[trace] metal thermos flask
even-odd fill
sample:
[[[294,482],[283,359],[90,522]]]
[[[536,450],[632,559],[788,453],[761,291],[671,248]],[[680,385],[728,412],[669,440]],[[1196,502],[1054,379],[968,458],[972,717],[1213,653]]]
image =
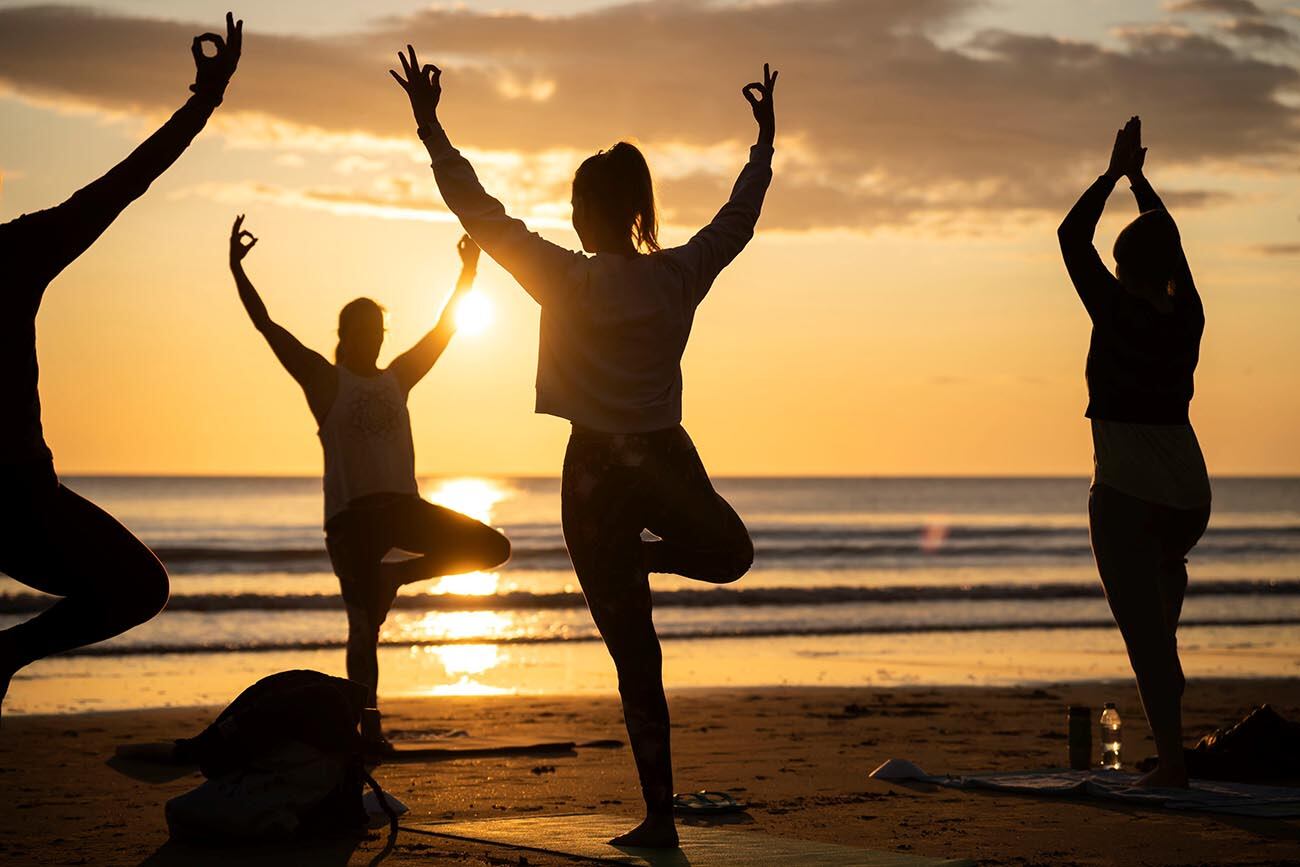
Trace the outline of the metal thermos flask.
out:
[[[1068,755],[1070,768],[1076,770],[1087,770],[1091,767],[1092,731],[1091,710],[1085,706],[1069,706],[1068,711]]]

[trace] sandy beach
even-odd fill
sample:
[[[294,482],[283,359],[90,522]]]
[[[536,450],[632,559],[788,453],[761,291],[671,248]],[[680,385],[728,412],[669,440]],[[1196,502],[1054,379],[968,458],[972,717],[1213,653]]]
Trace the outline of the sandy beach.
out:
[[[798,689],[687,690],[671,693],[677,789],[725,789],[750,802],[748,814],[731,819],[730,828],[928,856],[967,857],[989,865],[1300,865],[1300,822],[1191,815],[1110,805],[893,785],[868,779],[868,773],[886,757],[910,758],[932,773],[1046,768],[1065,764],[1065,705],[1116,700],[1125,714],[1124,756],[1131,761],[1153,752],[1132,685],[1118,681],[1038,688]],[[105,764],[117,743],[168,739],[195,732],[212,717],[212,708],[196,708],[6,718],[0,740],[0,765],[9,805],[0,815],[0,854],[6,864],[369,863],[384,849],[384,838],[260,850],[206,851],[168,843],[162,804],[197,783],[197,774],[157,785],[131,779]],[[573,755],[387,764],[375,773],[380,782],[412,808],[404,823],[597,811],[633,816],[640,805],[629,752],[594,749]],[[537,739],[625,738],[614,697],[494,696],[394,700],[385,705],[394,736],[409,739],[456,728],[478,737]],[[1193,680],[1185,702],[1188,738],[1238,718],[1253,705],[1268,701],[1287,718],[1300,718],[1300,680]],[[403,830],[383,864],[569,864],[568,858],[467,844]]]

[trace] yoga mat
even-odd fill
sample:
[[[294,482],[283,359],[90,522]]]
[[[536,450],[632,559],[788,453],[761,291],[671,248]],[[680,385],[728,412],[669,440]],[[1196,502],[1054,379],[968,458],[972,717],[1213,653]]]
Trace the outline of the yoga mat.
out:
[[[677,826],[682,845],[679,850],[617,848],[604,841],[631,828],[637,821],[635,817],[604,814],[563,814],[401,826],[406,830],[486,844],[586,859],[594,862],[659,867],[787,867],[812,864],[843,867],[974,867],[974,861],[928,858],[900,853],[876,851],[834,844],[777,837],[760,833],[699,826]]]
[[[916,780],[954,788],[979,789],[1054,797],[1090,798],[1164,809],[1272,818],[1300,817],[1300,788],[1293,788],[1217,781],[1193,780],[1190,789],[1150,789],[1133,787],[1139,775],[1113,771],[1078,771],[1059,769],[1030,772],[989,773],[958,776],[936,776],[927,774],[911,762],[890,759],[870,775],[883,780]]]

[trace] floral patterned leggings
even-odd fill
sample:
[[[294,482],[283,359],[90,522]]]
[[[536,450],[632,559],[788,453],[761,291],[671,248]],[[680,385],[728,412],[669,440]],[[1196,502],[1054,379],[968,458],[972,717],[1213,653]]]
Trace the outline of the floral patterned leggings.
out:
[[[625,720],[647,808],[652,813],[671,812],[673,793],[668,710],[663,688],[661,650],[653,622],[648,572],[671,573],[720,585],[738,580],[752,565],[753,547],[747,529],[732,507],[716,492],[689,436],[681,426],[642,434],[606,434],[574,427],[565,458],[562,486],[562,521],[566,544],[593,619],[615,663]],[[656,541],[642,541],[645,528],[660,538]]]

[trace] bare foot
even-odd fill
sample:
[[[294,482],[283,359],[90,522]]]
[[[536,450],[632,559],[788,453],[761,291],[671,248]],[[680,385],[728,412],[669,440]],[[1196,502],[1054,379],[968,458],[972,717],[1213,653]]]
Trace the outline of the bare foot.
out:
[[[13,676],[20,667],[14,661],[14,655],[7,633],[0,633],[0,708],[1,710]]]
[[[1136,780],[1135,786],[1143,788],[1189,788],[1189,778],[1185,767],[1171,768],[1163,764],[1158,764],[1155,768]]]
[[[648,816],[642,823],[632,830],[609,841],[613,845],[617,846],[643,848],[661,848],[670,849],[679,847],[679,840],[673,817],[669,814],[665,816]]]

